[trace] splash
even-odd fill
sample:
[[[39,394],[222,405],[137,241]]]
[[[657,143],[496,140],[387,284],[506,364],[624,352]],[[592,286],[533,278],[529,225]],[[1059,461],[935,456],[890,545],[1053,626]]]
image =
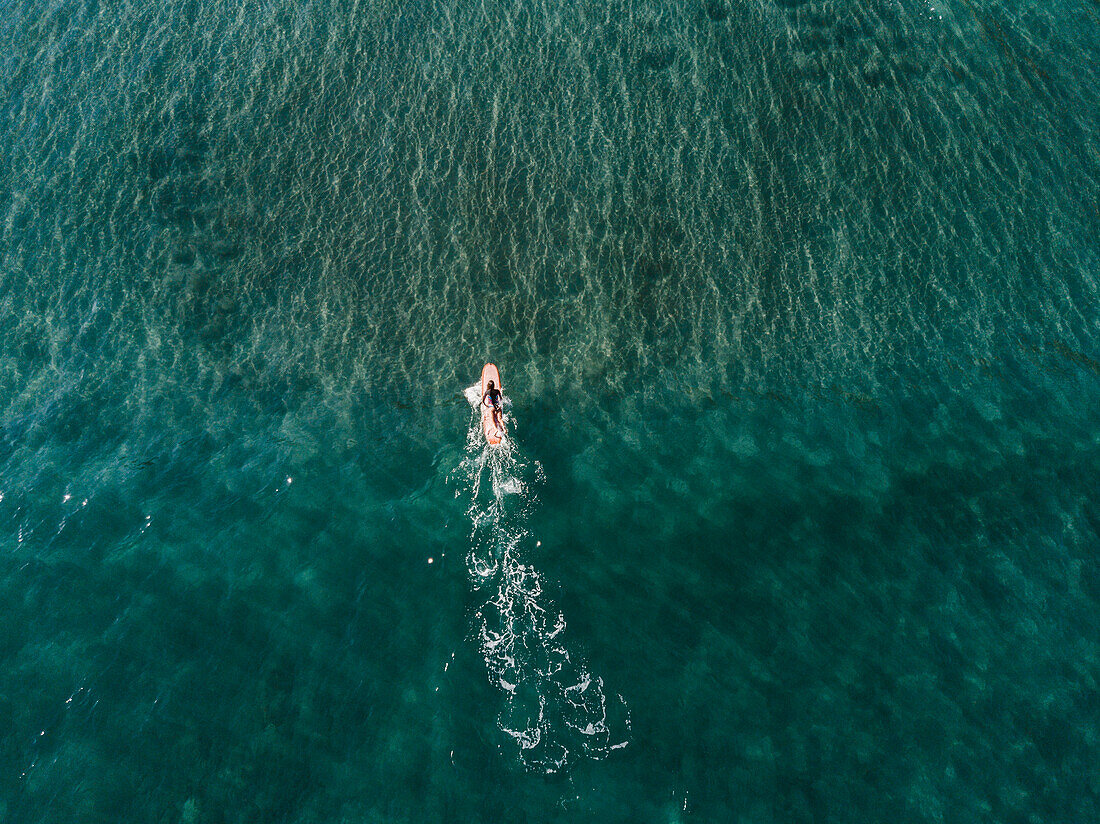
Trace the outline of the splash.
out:
[[[562,641],[566,620],[544,594],[542,576],[527,560],[527,552],[538,545],[526,525],[536,499],[532,485],[544,479],[540,463],[526,463],[511,432],[514,426],[507,397],[504,401],[505,436],[499,446],[489,447],[482,435],[479,410],[480,387],[476,385],[464,390],[472,409],[465,458],[452,476],[465,487],[456,494],[469,494],[470,546],[466,561],[473,588],[488,597],[475,613],[474,628],[490,681],[501,693],[505,700],[497,726],[517,744],[519,758],[528,769],[553,773],[563,770],[577,757],[602,758],[629,742],[630,720],[625,700],[618,694],[609,700],[602,678],[589,672],[582,661],[574,660]]]

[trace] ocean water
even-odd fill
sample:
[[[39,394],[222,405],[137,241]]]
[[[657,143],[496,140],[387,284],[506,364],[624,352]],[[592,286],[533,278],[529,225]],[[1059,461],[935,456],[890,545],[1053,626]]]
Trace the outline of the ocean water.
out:
[[[403,1],[0,0],[0,822],[1003,822],[1100,821],[1100,6],[1094,2],[970,0]],[[485,449],[468,393],[488,359],[500,365],[509,435],[502,450]]]

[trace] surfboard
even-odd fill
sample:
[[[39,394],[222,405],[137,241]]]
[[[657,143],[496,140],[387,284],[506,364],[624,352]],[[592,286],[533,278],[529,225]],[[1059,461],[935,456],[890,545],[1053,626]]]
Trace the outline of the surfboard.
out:
[[[496,427],[493,421],[493,411],[492,406],[485,397],[488,390],[488,382],[492,380],[496,388],[502,391],[502,386],[498,370],[494,364],[489,363],[484,366],[481,377],[481,402],[482,426],[487,442],[492,445],[500,444],[503,434],[503,430]]]

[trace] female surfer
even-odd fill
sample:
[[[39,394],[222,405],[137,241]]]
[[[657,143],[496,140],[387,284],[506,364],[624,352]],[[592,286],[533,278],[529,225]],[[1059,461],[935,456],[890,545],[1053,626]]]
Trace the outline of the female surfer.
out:
[[[487,390],[483,398],[483,403],[492,407],[493,423],[498,431],[503,431],[503,427],[501,421],[501,404],[502,394],[500,390],[495,387],[493,379],[487,382]]]

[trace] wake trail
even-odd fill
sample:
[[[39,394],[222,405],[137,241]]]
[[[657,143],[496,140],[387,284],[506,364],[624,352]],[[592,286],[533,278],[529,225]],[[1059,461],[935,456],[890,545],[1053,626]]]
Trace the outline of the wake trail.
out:
[[[465,456],[451,477],[462,486],[455,495],[469,495],[470,544],[465,563],[473,588],[487,597],[474,615],[474,628],[489,679],[505,699],[497,724],[518,746],[518,756],[527,769],[556,773],[580,756],[598,759],[629,744],[630,714],[622,695],[608,698],[602,678],[590,673],[582,660],[574,660],[562,641],[566,620],[544,594],[541,574],[526,560],[529,550],[541,544],[530,533],[526,523],[537,499],[531,486],[545,479],[539,462],[526,463],[510,430],[514,425],[506,397],[503,421],[506,434],[498,446],[488,446],[481,431],[480,384],[464,390],[472,409]]]

